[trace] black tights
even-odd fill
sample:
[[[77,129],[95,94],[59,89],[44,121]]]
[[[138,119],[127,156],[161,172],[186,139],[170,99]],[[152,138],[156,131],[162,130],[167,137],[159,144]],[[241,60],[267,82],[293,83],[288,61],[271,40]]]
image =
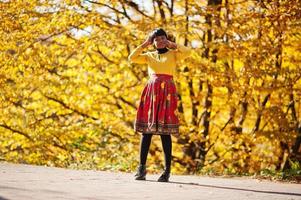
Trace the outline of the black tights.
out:
[[[170,171],[172,152],[172,145],[171,136],[169,135],[160,135],[162,143],[164,153],[165,163],[165,169]],[[140,165],[144,165],[146,164],[147,156],[151,142],[152,134],[142,134],[141,138],[140,149]]]

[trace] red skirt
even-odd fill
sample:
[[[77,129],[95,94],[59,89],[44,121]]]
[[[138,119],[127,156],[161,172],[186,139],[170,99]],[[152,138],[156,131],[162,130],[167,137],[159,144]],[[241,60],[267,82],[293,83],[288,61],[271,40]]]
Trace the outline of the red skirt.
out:
[[[162,74],[152,74],[143,90],[140,100],[140,103],[138,108],[136,117],[134,127],[135,132],[138,132],[152,134],[175,134],[179,133],[179,122],[177,114],[177,100],[178,100],[176,88],[172,75]]]

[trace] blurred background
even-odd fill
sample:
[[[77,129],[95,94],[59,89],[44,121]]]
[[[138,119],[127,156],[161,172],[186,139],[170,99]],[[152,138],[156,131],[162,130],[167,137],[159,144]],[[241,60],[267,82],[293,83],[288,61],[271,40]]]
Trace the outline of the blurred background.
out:
[[[164,28],[175,42],[190,47],[193,51],[190,57],[178,65],[175,79],[179,95],[178,114],[180,121],[180,134],[173,137],[173,151],[172,174],[199,174],[270,175],[280,177],[301,176],[301,65],[301,1],[277,0],[123,0],[116,1],[102,0],[0,0],[0,160],[4,161],[71,168],[125,171],[134,171],[138,163],[138,159],[140,136],[133,131],[133,125],[142,90],[148,79],[147,65],[130,64],[127,58],[131,51],[145,40],[151,29],[159,27]],[[148,159],[148,170],[155,173],[163,168],[163,156],[160,138],[154,136]]]

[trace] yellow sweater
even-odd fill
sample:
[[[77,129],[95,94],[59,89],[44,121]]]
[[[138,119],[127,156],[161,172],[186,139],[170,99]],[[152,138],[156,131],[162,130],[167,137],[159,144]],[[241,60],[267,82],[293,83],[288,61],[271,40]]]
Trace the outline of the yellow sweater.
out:
[[[148,74],[150,75],[155,73],[160,74],[164,74],[175,75],[177,62],[189,56],[191,51],[190,48],[177,44],[177,49],[170,49],[166,53],[160,54],[157,53],[157,51],[152,51],[144,53],[142,53],[143,50],[142,45],[139,46],[135,49],[131,53],[128,58],[131,63],[148,64]]]

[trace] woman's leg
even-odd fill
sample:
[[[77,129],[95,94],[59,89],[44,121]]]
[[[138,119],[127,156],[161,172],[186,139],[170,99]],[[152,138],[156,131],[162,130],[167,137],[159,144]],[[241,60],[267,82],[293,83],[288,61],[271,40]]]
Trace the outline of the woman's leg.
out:
[[[164,153],[165,161],[165,169],[162,175],[159,177],[158,181],[161,182],[167,182],[169,181],[170,173],[171,164],[172,152],[172,146],[171,135],[160,135],[161,137],[162,144]]]
[[[170,171],[171,164],[172,150],[172,144],[171,135],[160,135],[161,137],[162,144],[164,153],[165,161],[165,170]]]
[[[141,138],[140,147],[140,165],[145,165],[146,163],[148,153],[151,142],[152,134],[142,134]]]
[[[146,162],[149,149],[151,142],[152,134],[147,134],[143,133],[141,137],[140,148],[140,161],[139,166],[137,172],[135,176],[136,178],[134,179],[139,180],[145,180],[146,172]]]

